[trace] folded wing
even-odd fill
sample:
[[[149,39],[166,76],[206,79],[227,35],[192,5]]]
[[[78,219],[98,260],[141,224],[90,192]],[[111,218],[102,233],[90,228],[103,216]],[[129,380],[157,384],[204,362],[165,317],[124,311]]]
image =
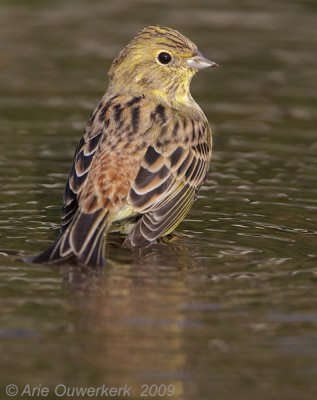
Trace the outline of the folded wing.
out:
[[[196,120],[183,123],[178,120],[171,126],[178,126],[178,132],[183,125],[184,136],[178,135],[178,139],[167,143],[158,138],[156,142],[148,148],[137,176],[130,190],[128,201],[137,212],[144,214],[124,243],[125,247],[143,246],[152,241],[171,232],[183,219],[190,209],[200,187],[204,181],[208,172],[211,149],[210,131],[208,124],[202,124]],[[190,136],[188,136],[187,126],[191,127]],[[192,138],[191,142],[186,140],[186,136]]]

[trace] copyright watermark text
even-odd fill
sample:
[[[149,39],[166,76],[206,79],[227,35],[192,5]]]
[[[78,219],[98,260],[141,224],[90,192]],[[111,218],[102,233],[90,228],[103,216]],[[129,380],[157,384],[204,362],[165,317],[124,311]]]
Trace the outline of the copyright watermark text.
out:
[[[15,384],[8,384],[5,389],[6,395],[10,397],[32,397],[39,398],[48,396],[49,394],[53,394],[58,398],[66,398],[107,397],[111,398],[120,397],[131,397],[132,388],[126,384],[122,386],[108,386],[105,384],[98,386],[73,386],[62,384],[57,384],[55,387],[51,388],[42,385],[34,386],[27,384],[20,388]],[[171,384],[154,384],[150,385],[146,384],[142,384],[138,388],[134,388],[137,390],[136,396],[152,398],[172,397],[175,393],[175,385]]]

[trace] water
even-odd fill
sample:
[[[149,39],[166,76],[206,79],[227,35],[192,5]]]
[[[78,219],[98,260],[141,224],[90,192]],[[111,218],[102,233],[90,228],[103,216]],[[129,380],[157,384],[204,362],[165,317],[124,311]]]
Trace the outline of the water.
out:
[[[0,218],[0,355],[1,397],[6,399],[5,386],[13,382],[22,391],[26,384],[48,386],[51,399],[57,384],[73,386],[132,386],[131,398],[140,399],[142,384],[175,385],[175,394],[167,399],[315,399],[317,363],[316,309],[317,203],[317,141],[316,4],[311,1],[212,1],[115,1],[0,1],[1,70],[0,77],[0,163],[1,167]],[[92,110],[100,99],[106,86],[106,72],[113,58],[140,28],[153,22],[168,25],[191,37],[221,68],[200,73],[193,81],[192,92],[214,127],[214,153],[209,177],[193,209],[172,239],[135,252],[121,249],[117,237],[111,237],[108,244],[109,264],[104,270],[82,270],[75,266],[61,268],[29,265],[21,261],[25,255],[37,253],[53,240],[58,232],[63,190],[75,147]]]

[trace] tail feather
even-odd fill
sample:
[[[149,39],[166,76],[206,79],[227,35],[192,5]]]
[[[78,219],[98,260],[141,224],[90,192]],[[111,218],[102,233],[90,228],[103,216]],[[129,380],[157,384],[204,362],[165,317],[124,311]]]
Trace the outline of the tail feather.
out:
[[[109,222],[109,212],[105,209],[100,209],[91,214],[85,213],[79,210],[69,226],[56,240],[53,244],[38,256],[28,259],[28,261],[33,263],[52,264],[61,262],[73,258],[83,265],[96,266],[102,266],[106,264],[105,255],[105,234],[108,230]]]

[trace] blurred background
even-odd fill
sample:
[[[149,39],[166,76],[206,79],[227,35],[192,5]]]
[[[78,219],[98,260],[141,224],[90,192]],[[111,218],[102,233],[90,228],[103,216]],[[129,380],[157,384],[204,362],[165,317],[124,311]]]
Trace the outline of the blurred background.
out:
[[[316,2],[311,0],[173,0],[133,0],[127,1],[85,0],[0,0],[0,396],[5,399],[4,386],[9,383],[48,386],[52,391],[57,384],[84,386],[112,385],[132,387],[131,399],[140,399],[141,384],[175,385],[175,394],[171,398],[177,400],[315,399],[317,367],[316,305],[317,207],[317,53]],[[109,264],[104,270],[84,270],[74,266],[57,267],[35,266],[23,262],[23,257],[44,249],[58,234],[63,191],[75,148],[91,113],[105,91],[109,66],[116,55],[140,29],[149,24],[160,24],[175,28],[193,40],[203,52],[219,64],[220,68],[202,71],[193,80],[192,93],[207,115],[214,131],[214,152],[209,177],[195,205],[172,239],[132,253],[120,248],[121,240],[113,235],[108,242]]]

